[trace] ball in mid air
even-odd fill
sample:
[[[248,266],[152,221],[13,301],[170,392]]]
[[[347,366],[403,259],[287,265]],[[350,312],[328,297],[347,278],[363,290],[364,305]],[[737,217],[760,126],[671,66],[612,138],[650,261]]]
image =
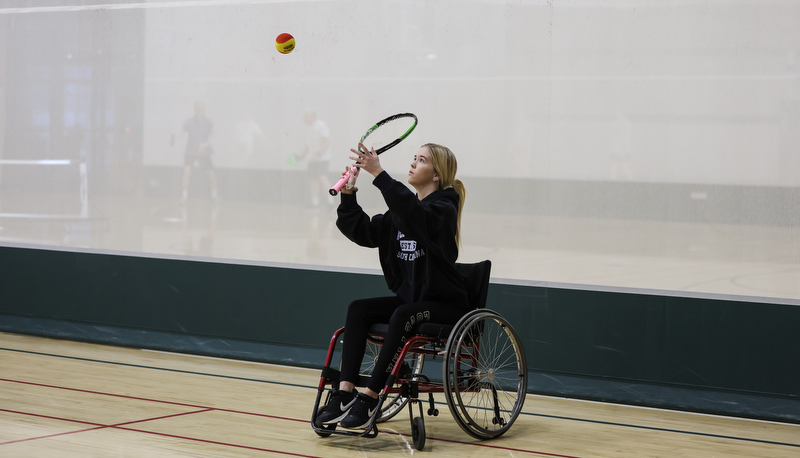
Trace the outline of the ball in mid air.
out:
[[[290,34],[286,33],[281,33],[276,39],[275,44],[276,48],[279,52],[283,54],[287,54],[293,51],[295,47],[295,41],[294,37]]]

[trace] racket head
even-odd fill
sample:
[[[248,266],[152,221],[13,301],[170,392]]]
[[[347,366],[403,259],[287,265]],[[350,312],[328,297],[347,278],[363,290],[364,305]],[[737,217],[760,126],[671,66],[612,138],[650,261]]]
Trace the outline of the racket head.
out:
[[[361,137],[360,142],[368,149],[374,148],[377,155],[379,155],[397,145],[411,134],[417,125],[417,117],[411,113],[400,113],[385,118],[374,125]],[[366,151],[361,152],[366,154]]]

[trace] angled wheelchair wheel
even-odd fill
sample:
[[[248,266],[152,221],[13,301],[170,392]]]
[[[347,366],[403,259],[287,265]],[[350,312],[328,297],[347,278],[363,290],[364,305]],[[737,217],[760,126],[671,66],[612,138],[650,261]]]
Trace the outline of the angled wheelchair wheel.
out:
[[[384,422],[389,420],[399,413],[408,402],[408,398],[399,392],[397,393],[390,393],[383,404],[381,410],[381,414],[376,422]],[[359,373],[364,376],[368,376],[372,374],[377,359],[382,346],[373,342],[368,341],[361,367]],[[411,379],[414,374],[421,374],[423,368],[425,355],[408,353],[404,361],[404,369],[406,378]]]
[[[510,324],[496,312],[485,309],[478,309],[464,316],[454,328],[447,343],[443,371],[445,396],[452,415],[461,428],[470,435],[479,439],[489,439],[499,437],[510,428],[522,410],[527,388],[527,365],[523,348],[519,337]]]

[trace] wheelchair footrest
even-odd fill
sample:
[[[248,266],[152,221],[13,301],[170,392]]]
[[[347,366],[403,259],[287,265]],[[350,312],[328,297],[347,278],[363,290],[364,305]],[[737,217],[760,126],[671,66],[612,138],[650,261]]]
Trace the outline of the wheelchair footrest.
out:
[[[317,426],[312,424],[312,428],[317,432],[326,435],[334,435],[357,436],[369,438],[373,438],[377,437],[379,432],[376,425],[375,427],[373,424],[372,428],[363,430],[337,429],[328,429],[324,427]]]

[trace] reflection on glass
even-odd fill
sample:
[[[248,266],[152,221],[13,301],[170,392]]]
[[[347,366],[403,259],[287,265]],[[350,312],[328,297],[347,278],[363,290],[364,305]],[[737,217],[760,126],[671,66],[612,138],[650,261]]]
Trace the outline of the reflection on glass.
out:
[[[419,117],[419,126],[403,147],[381,158],[390,174],[403,182],[411,156],[425,141],[449,144],[459,156],[459,173],[470,190],[465,210],[462,261],[492,258],[497,279],[779,298],[800,301],[797,203],[800,171],[800,4],[792,2],[586,2],[515,2],[394,3],[366,9],[367,1],[209,3],[159,1],[96,5],[65,0],[42,6],[0,6],[0,40],[11,45],[0,48],[0,243],[231,260],[332,269],[377,269],[371,252],[355,250],[334,228],[335,206],[325,191],[348,163],[349,150],[369,124],[392,113],[411,111]],[[273,38],[286,30],[296,36],[297,50],[285,56],[275,52]],[[384,208],[379,194],[365,182],[359,198],[371,214]],[[368,28],[347,27],[356,18]]]

